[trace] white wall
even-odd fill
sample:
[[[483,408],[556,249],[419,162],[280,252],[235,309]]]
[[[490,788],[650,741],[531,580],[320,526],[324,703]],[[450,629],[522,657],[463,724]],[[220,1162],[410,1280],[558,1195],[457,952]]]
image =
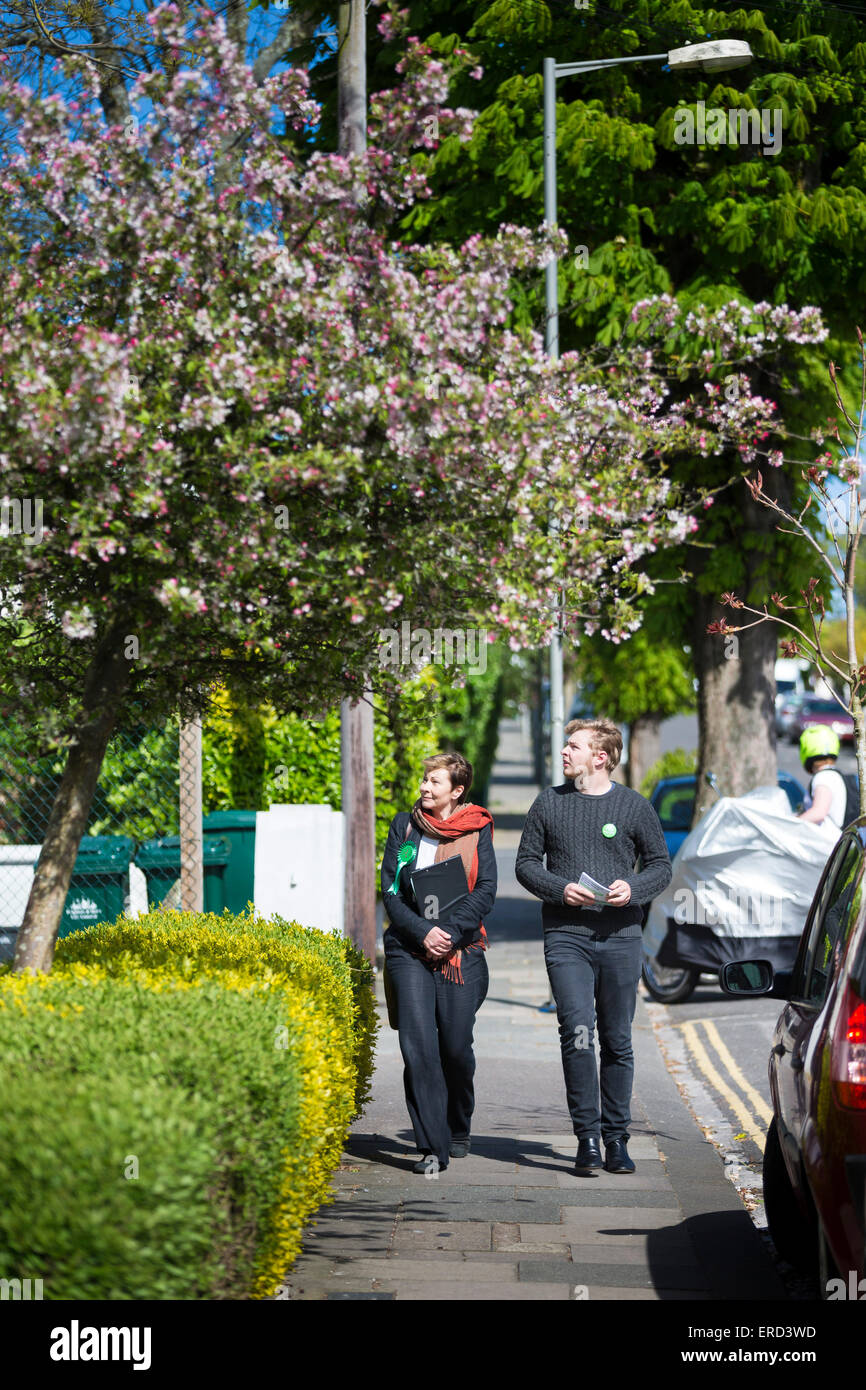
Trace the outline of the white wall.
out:
[[[306,804],[302,805],[272,805],[268,811],[256,813],[254,885],[254,906],[264,916],[278,915],[324,931],[338,930],[344,935],[344,813],[335,811],[329,805]]]

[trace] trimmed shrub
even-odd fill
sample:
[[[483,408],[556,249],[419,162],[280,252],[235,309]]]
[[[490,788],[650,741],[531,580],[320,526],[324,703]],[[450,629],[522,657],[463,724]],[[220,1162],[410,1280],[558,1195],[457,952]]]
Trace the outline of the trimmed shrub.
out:
[[[156,911],[133,920],[121,916],[114,924],[101,924],[58,941],[54,969],[75,962],[101,964],[112,974],[127,974],[134,963],[156,971],[179,973],[183,978],[199,975],[213,977],[226,970],[252,971],[256,979],[268,978],[270,971],[283,976],[326,1006],[333,1019],[341,1025],[344,1044],[351,1052],[356,1075],[353,1117],[359,1115],[369,1095],[374,1066],[375,1039],[378,1022],[371,967],[365,957],[348,938],[303,927],[276,916],[266,920],[249,910],[233,916],[227,909],[222,915]]]
[[[278,920],[156,912],[137,921],[97,926],[60,942],[52,975],[0,975],[0,1098],[4,1119],[0,1139],[0,1277],[42,1278],[46,1299],[238,1299],[271,1295],[298,1253],[303,1227],[329,1194],[329,1179],[339,1161],[349,1124],[368,1093],[376,1022],[369,965],[350,942]]]

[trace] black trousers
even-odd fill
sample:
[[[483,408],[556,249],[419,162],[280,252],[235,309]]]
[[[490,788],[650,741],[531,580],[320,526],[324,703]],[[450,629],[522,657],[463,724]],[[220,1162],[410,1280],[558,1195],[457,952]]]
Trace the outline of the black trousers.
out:
[[[630,1109],[634,1069],[632,1028],[642,957],[642,938],[624,938],[616,935],[584,937],[562,930],[546,930],[544,937],[545,960],[557,1010],[567,1102],[576,1137],[601,1137],[606,1145],[617,1139],[629,1139]],[[601,1066],[597,1066],[593,1034],[597,1024]]]
[[[443,978],[442,973],[396,944],[388,942],[386,933],[386,964],[397,1001],[399,1042],[404,1064],[404,1085],[407,1105],[418,1150],[435,1154],[443,1166],[448,1164],[450,1138],[468,1138],[474,1106],[475,1057],[472,1049],[475,1014],[487,995],[489,975],[484,951],[462,951],[463,985]]]

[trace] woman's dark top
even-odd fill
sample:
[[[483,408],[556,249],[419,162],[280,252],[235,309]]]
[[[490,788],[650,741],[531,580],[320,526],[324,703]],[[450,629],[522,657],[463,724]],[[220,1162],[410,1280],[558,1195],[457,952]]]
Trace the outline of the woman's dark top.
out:
[[[409,877],[415,866],[412,862],[405,864],[401,871],[396,894],[389,893],[397,870],[397,854],[404,843],[414,844],[416,852],[422,838],[421,831],[412,823],[408,811],[395,815],[390,827],[381,867],[381,886],[385,911],[391,924],[385,934],[385,948],[423,953],[423,941],[433,927],[438,926],[451,937],[456,948],[464,949],[479,938],[481,922],[494,906],[497,884],[497,869],[490,824],[484,825],[480,831],[477,844],[478,870],[474,888],[467,897],[450,909],[446,919],[438,923],[419,915]]]

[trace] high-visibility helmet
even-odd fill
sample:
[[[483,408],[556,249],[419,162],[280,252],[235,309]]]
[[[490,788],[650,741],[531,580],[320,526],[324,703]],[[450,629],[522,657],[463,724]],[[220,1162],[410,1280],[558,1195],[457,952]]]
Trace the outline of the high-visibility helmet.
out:
[[[801,762],[804,766],[810,759],[821,757],[838,757],[840,749],[840,742],[836,733],[830,728],[826,726],[814,725],[806,728],[802,733],[799,744]]]

